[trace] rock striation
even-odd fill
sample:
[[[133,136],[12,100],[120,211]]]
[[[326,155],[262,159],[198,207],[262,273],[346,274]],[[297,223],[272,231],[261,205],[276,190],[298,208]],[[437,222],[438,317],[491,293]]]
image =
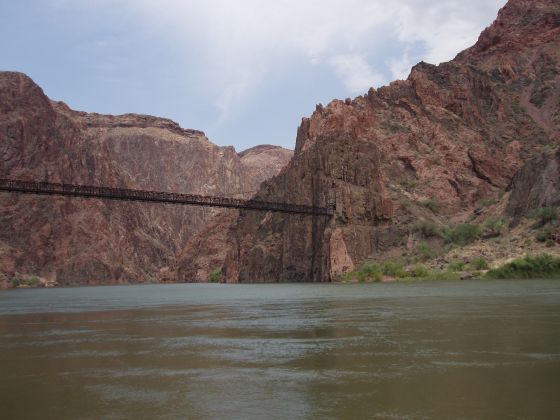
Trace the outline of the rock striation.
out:
[[[277,147],[265,146],[239,154],[231,147],[219,147],[211,143],[201,131],[184,129],[168,119],[132,114],[113,116],[72,111],[65,103],[51,101],[30,78],[21,73],[0,72],[0,176],[6,178],[212,195],[248,197],[268,177],[278,172],[291,156],[291,152]],[[63,285],[121,283],[156,281],[176,257],[218,212],[209,209],[61,198],[14,195],[0,193],[0,283],[7,287],[14,276],[34,276]]]
[[[546,207],[560,207],[560,148],[556,153],[543,155],[530,160],[524,166],[515,176],[510,187],[511,193],[506,211],[507,215],[518,221],[521,217],[530,216],[531,212]]]
[[[510,0],[493,24],[483,32],[476,44],[449,62],[436,66],[422,62],[414,67],[407,80],[400,80],[354,99],[336,100],[324,107],[320,104],[310,118],[304,118],[298,132],[294,158],[280,174],[263,184],[256,197],[301,204],[324,206],[331,200],[336,201],[336,216],[331,220],[242,212],[230,231],[228,240],[232,247],[226,258],[223,277],[230,282],[331,281],[370,258],[401,245],[419,217],[446,222],[466,219],[483,199],[499,197],[526,162],[560,144],[560,3],[555,0]]]
[[[238,220],[239,212],[235,210],[229,210],[220,212],[207,223],[200,232],[192,237],[172,265],[169,271],[165,273],[163,280],[173,282],[208,282],[212,272],[220,272],[220,278],[229,251],[233,246],[230,235],[230,229]],[[239,154],[242,162],[248,169],[248,178],[252,180],[265,180],[279,173],[289,162],[294,152],[275,146],[264,145],[249,149]],[[254,188],[244,196],[251,196],[258,191],[259,184],[254,183]]]
[[[34,275],[59,284],[116,283],[154,281],[208,281],[211,277],[230,282],[323,282],[336,280],[368,259],[414,248],[413,225],[421,218],[444,224],[468,221],[482,201],[495,200],[505,197],[504,213],[516,219],[536,208],[559,203],[558,147],[560,143],[560,3],[556,0],[510,0],[492,25],[481,34],[477,43],[449,62],[437,66],[422,62],[415,66],[408,77],[353,99],[335,100],[303,119],[298,131],[295,153],[271,146],[260,146],[238,154],[233,148],[217,148],[200,131],[186,130],[169,120],[141,115],[106,116],[73,111],[63,103],[50,101],[28,77],[18,73],[0,73],[0,174],[11,178],[244,197],[323,207],[335,202],[336,212],[332,218],[172,207],[153,205],[29,197],[0,194],[0,284],[9,285],[10,278],[19,274]]]

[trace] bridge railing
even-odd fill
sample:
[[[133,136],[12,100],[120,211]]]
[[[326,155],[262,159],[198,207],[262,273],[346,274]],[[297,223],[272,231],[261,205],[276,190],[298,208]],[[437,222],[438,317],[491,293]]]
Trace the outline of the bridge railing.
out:
[[[333,216],[334,208],[331,204],[327,207],[317,207],[294,204],[262,201],[252,199],[246,200],[234,198],[205,196],[189,194],[150,191],[116,188],[43,182],[34,182],[6,179],[0,179],[0,191],[31,194],[53,195],[132,201],[154,202],[217,207],[298,214],[324,216]]]

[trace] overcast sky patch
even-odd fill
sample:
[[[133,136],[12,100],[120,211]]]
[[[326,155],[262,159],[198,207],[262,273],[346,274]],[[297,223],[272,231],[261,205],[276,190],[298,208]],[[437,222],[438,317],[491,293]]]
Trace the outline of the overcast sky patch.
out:
[[[59,0],[29,0],[6,5],[0,17],[0,36],[11,43],[3,51],[2,68],[27,72],[55,99],[60,99],[81,110],[111,113],[138,112],[173,118],[186,127],[204,130],[215,143],[243,149],[266,142],[293,147],[296,130],[301,118],[310,114],[316,103],[358,95],[397,79],[407,78],[411,66],[422,60],[436,64],[452,59],[458,52],[474,43],[481,31],[492,22],[505,0],[392,0],[278,0],[273,2],[257,0]]]

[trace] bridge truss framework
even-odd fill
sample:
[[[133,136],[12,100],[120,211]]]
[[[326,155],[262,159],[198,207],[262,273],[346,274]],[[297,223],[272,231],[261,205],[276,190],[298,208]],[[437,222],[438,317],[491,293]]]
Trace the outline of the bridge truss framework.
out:
[[[318,207],[285,203],[269,202],[249,199],[249,200],[221,197],[217,197],[186,194],[103,187],[67,184],[43,182],[34,182],[6,179],[0,179],[0,191],[15,193],[100,199],[173,204],[237,209],[317,216],[334,216],[334,205],[330,204],[326,207]]]

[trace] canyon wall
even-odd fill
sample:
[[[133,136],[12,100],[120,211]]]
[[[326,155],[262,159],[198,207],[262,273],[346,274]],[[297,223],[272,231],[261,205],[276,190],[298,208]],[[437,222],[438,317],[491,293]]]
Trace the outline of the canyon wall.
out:
[[[290,159],[292,152],[278,147],[264,146],[238,155],[233,147],[219,147],[211,143],[201,131],[183,129],[171,120],[141,115],[110,116],[73,111],[63,103],[51,101],[31,79],[20,73],[0,72],[0,177],[23,180],[57,182],[222,196],[249,197],[256,191],[262,181],[278,172]],[[218,212],[210,209],[152,204],[30,196],[0,193],[0,284],[6,287],[14,277],[37,276],[63,285],[121,283],[156,281],[166,267],[174,262],[177,255]]]
[[[231,247],[224,268],[224,279],[231,282],[332,281],[367,259],[388,252],[406,242],[413,223],[420,218],[446,223],[467,221],[480,200],[501,197],[525,162],[556,147],[560,140],[560,3],[552,0],[511,0],[500,12],[497,20],[483,32],[475,46],[461,53],[452,61],[438,66],[422,63],[415,66],[407,80],[398,81],[354,99],[336,100],[325,107],[319,105],[310,118],[304,118],[299,130],[294,158],[279,175],[263,184],[257,198],[301,204],[324,206],[331,200],[336,201],[336,214],[333,220],[242,212],[228,236]]]
[[[525,216],[529,215],[536,210],[546,207],[560,207],[560,148],[556,153],[543,155],[535,158],[526,163],[522,169],[517,173],[512,182],[511,187],[511,194],[506,211],[508,215],[516,221]]]
[[[516,218],[539,206],[558,203],[558,164],[556,152],[560,139],[560,3],[554,0],[510,0],[493,24],[482,33],[477,43],[449,62],[437,66],[420,62],[407,77],[353,99],[335,100],[326,106],[318,105],[312,116],[303,120],[298,131],[295,153],[273,146],[260,146],[239,154],[232,148],[221,148],[211,143],[202,132],[184,129],[167,119],[138,115],[107,116],[73,111],[62,102],[52,102],[25,74],[0,72],[0,174],[4,178],[109,186],[224,196],[245,197],[323,207],[335,202],[335,214],[333,218],[141,204],[0,194],[0,285],[7,286],[18,276],[36,276],[65,285],[157,281],[195,281],[266,282],[334,281],[366,260],[415,248],[412,227],[421,218],[442,225],[469,221],[481,201],[509,197],[505,214]]]

